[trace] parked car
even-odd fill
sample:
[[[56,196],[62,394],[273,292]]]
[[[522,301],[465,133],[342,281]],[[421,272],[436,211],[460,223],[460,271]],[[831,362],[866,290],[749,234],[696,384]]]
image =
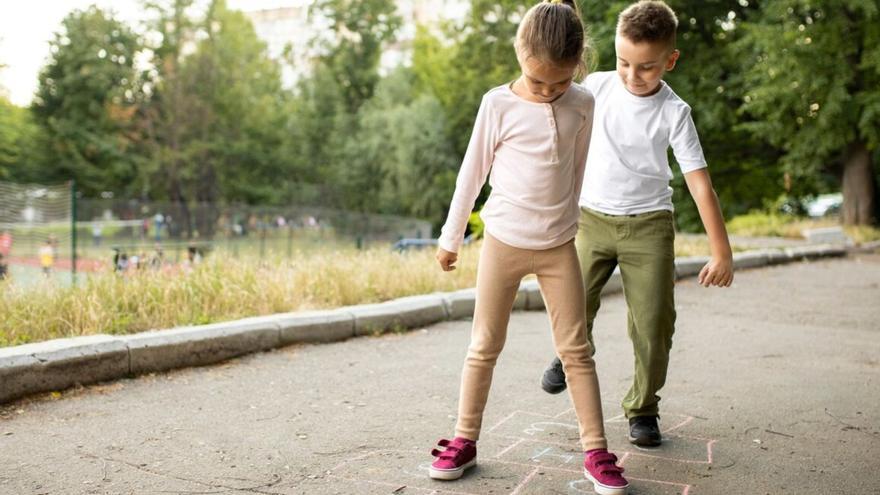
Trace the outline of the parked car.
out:
[[[427,247],[433,247],[438,245],[438,239],[403,238],[392,244],[392,249],[400,252],[404,252],[410,249],[421,249]],[[463,245],[468,245],[474,240],[472,235],[464,237]]]
[[[817,218],[826,216],[835,215],[839,213],[843,203],[843,197],[842,193],[834,193],[830,194],[822,194],[811,200],[804,202],[804,207],[807,213],[810,217]]]

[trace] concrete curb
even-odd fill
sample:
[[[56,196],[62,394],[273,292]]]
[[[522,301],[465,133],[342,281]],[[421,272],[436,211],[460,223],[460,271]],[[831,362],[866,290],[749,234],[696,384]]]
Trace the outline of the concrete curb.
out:
[[[255,318],[200,326],[169,329],[118,337],[126,345],[130,358],[130,368],[127,374],[135,375],[184,367],[210,364],[248,353],[263,351],[280,346],[280,326],[269,318]]]
[[[207,325],[146,332],[127,336],[98,335],[55,340],[0,349],[0,404],[28,395],[158,371],[216,363],[233,357],[299,343],[322,343],[343,340],[353,337],[421,327],[442,321],[472,317],[477,292],[472,288],[452,292],[406,297],[381,303],[345,307],[333,310],[287,313]],[[880,248],[880,241],[854,248],[834,245],[807,246],[780,250],[764,250],[736,253],[733,264],[737,270],[819,258],[846,256],[848,252],[869,252]],[[528,280],[521,283],[514,305],[515,310],[544,310],[544,303],[537,280]],[[706,257],[688,257],[675,259],[676,279],[696,276],[710,258]],[[602,292],[606,294],[622,291],[622,282],[619,270],[615,270]]]
[[[847,250],[845,246],[840,246],[824,244],[823,245],[799,247],[785,249],[786,255],[793,261],[808,260],[817,259],[825,257],[837,257],[846,256]]]
[[[449,318],[453,320],[467,318],[472,316],[475,308],[476,288],[469,288],[447,293],[445,293],[444,302]]]
[[[52,340],[45,342],[0,349],[0,403],[22,396],[38,392],[61,390],[80,384],[94,383],[126,376],[129,372],[129,350],[125,342],[117,337],[105,335],[95,335]]]
[[[285,346],[297,343],[323,343],[344,340],[355,336],[355,319],[351,312],[336,310],[328,311],[311,311],[281,314],[270,316],[278,323],[280,331],[280,345]]]
[[[848,247],[848,252],[859,253],[872,253],[880,250],[880,240],[860,244],[862,245]]]
[[[709,262],[710,258],[703,256],[693,256],[691,257],[680,257],[675,260],[675,268],[676,280],[680,279],[697,276],[702,268]]]
[[[431,294],[420,296],[410,296],[381,303],[355,306],[341,309],[353,314],[354,320],[354,332],[356,336],[368,335],[423,326],[447,319],[447,312],[443,294]]]
[[[734,254],[733,258],[734,270],[746,269],[760,267],[769,264],[769,256],[767,252],[763,250],[759,251],[753,251]]]

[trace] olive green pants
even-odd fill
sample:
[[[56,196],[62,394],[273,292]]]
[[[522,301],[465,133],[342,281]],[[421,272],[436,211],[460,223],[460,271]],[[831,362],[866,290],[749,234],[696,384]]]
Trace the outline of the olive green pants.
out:
[[[593,323],[600,305],[600,293],[618,264],[622,278],[624,294],[628,309],[628,335],[632,342],[634,355],[634,381],[621,403],[627,418],[658,414],[659,391],[665,383],[676,315],[674,304],[674,230],[672,213],[664,210],[635,215],[609,215],[582,207],[576,245],[585,286],[587,335],[593,349]]]

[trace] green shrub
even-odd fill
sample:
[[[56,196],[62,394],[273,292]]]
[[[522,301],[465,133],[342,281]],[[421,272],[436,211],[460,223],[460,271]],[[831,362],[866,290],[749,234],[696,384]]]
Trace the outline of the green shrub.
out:
[[[791,237],[791,227],[798,219],[797,217],[773,213],[769,213],[757,211],[754,211],[747,214],[738,216],[730,220],[727,224],[728,231],[732,234],[746,236],[760,236]],[[798,234],[793,237],[801,236]]]
[[[485,227],[479,212],[472,212],[469,217],[468,222],[471,234],[474,240],[481,239],[483,238],[484,230]]]

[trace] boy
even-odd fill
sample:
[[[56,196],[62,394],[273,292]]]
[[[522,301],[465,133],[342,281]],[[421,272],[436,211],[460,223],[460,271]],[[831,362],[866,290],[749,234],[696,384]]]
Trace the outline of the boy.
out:
[[[629,442],[641,446],[658,446],[661,441],[658,420],[659,389],[664,385],[676,314],[674,306],[674,238],[671,172],[667,158],[668,147],[672,148],[700,214],[710,242],[711,260],[700,272],[698,280],[703,286],[729,287],[733,279],[732,255],[717,196],[712,186],[689,106],[662,80],[665,73],[673,68],[680,54],[675,47],[677,20],[675,14],[663,1],[643,0],[628,7],[619,17],[615,41],[618,70],[591,74],[584,83],[596,98],[592,139],[580,201],[581,213],[577,246],[586,293],[587,331],[591,344],[593,322],[600,304],[600,291],[619,264],[628,308],[628,332],[633,344],[635,360],[634,381],[622,404],[630,425]],[[566,388],[564,372],[558,357],[544,373],[541,388],[550,393],[558,393]]]

